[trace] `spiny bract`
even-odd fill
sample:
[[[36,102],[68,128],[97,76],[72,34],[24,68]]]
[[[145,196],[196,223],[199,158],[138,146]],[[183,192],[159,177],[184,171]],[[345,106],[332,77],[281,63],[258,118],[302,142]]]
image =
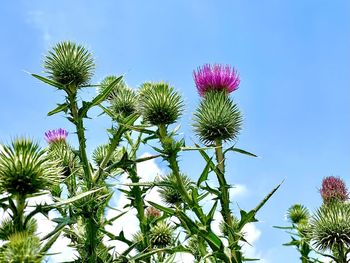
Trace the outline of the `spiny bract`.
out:
[[[211,91],[206,93],[194,115],[194,119],[195,123],[193,124],[195,132],[202,142],[206,144],[211,144],[217,140],[228,141],[232,140],[236,138],[241,128],[242,119],[241,114],[236,104],[227,96],[226,92]]]

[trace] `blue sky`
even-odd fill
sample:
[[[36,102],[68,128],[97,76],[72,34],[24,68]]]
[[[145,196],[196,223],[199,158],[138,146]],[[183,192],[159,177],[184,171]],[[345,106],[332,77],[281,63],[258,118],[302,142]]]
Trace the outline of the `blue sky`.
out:
[[[255,159],[232,154],[228,161],[228,180],[233,184],[245,185],[248,192],[237,200],[242,208],[251,208],[275,185],[285,178],[283,186],[258,215],[262,222],[257,225],[262,234],[255,247],[268,262],[277,263],[282,259],[286,263],[298,262],[297,255],[292,249],[280,246],[289,236],[271,227],[274,225],[283,225],[285,210],[298,201],[313,210],[320,204],[318,188],[323,177],[333,175],[342,177],[350,184],[350,23],[350,1],[329,1],[317,0],[217,1],[195,0],[161,1],[9,1],[3,2],[0,11],[0,58],[1,93],[0,100],[0,141],[6,143],[17,135],[26,135],[43,142],[43,133],[48,129],[63,127],[73,130],[61,116],[46,117],[46,113],[64,98],[62,94],[30,77],[26,72],[40,73],[43,56],[50,47],[60,40],[71,40],[83,44],[93,51],[97,64],[95,83],[110,74],[126,74],[126,82],[134,87],[147,80],[167,80],[183,94],[186,104],[186,112],[181,120],[183,133],[189,145],[194,137],[190,126],[192,113],[199,101],[192,78],[192,70],[204,63],[227,63],[235,66],[241,75],[240,89],[233,95],[244,115],[244,128],[236,145],[258,154],[261,158]],[[106,118],[88,121],[88,140],[90,152],[96,145],[106,141],[107,137],[103,129],[111,126]],[[184,171],[194,178],[200,173],[202,161],[191,154],[183,154],[181,165]],[[84,96],[92,96],[95,90],[85,91]]]

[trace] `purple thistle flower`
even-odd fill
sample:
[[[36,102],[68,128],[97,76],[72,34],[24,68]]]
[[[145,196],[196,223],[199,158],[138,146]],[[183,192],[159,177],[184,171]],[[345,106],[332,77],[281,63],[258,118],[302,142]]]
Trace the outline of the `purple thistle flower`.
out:
[[[45,133],[45,138],[48,143],[53,143],[61,141],[65,141],[66,137],[68,136],[68,132],[64,129],[60,128],[55,130],[50,130],[46,132]]]
[[[213,90],[221,91],[222,90],[226,90],[226,92],[230,93],[236,90],[240,84],[240,80],[237,71],[229,65],[224,65],[216,64],[212,65],[206,64],[201,67],[198,67],[197,71],[193,71],[193,75],[196,86],[201,97],[208,91]]]
[[[320,189],[320,193],[323,199],[324,203],[329,203],[333,201],[345,201],[349,198],[349,194],[346,186],[344,181],[341,178],[337,177],[330,176],[323,179],[322,184],[322,188]]]

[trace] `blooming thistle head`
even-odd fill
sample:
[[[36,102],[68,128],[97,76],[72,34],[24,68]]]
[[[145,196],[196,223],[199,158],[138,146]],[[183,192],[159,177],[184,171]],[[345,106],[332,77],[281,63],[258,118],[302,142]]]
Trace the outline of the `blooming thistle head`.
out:
[[[226,91],[228,94],[236,90],[240,84],[240,80],[236,70],[229,65],[224,65],[216,64],[212,65],[206,64],[201,67],[197,67],[197,71],[193,71],[193,75],[196,86],[200,96],[202,96],[208,91]]]
[[[349,193],[344,181],[340,178],[338,177],[330,176],[325,178],[324,178],[322,182],[322,186],[320,190],[320,193],[322,197],[325,204],[329,204],[330,202],[339,201],[343,202],[349,199]]]
[[[46,132],[45,133],[45,138],[46,140],[49,144],[54,143],[65,141],[68,135],[68,132],[64,129],[60,128],[55,130],[50,130]]]
[[[161,212],[157,209],[154,207],[149,207],[146,209],[146,213],[145,213],[147,217],[152,219],[155,218],[159,218],[161,216]]]

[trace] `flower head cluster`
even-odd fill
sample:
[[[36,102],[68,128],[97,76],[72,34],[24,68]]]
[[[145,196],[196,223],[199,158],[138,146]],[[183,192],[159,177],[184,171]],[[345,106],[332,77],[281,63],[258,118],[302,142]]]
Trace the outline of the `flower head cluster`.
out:
[[[349,194],[346,186],[344,181],[341,178],[337,177],[331,176],[323,179],[322,184],[322,188],[320,189],[320,193],[322,197],[325,204],[327,204],[334,201],[345,201],[349,198]]]
[[[65,141],[66,137],[68,136],[68,132],[65,130],[61,128],[54,130],[50,130],[46,132],[45,133],[45,138],[47,142],[51,144],[52,143],[60,142],[61,141]]]
[[[195,83],[200,96],[202,96],[208,91],[219,91],[223,90],[230,93],[236,90],[240,84],[240,80],[236,70],[228,65],[224,65],[216,64],[212,65],[206,64],[204,66],[200,67],[195,71],[193,73]]]

